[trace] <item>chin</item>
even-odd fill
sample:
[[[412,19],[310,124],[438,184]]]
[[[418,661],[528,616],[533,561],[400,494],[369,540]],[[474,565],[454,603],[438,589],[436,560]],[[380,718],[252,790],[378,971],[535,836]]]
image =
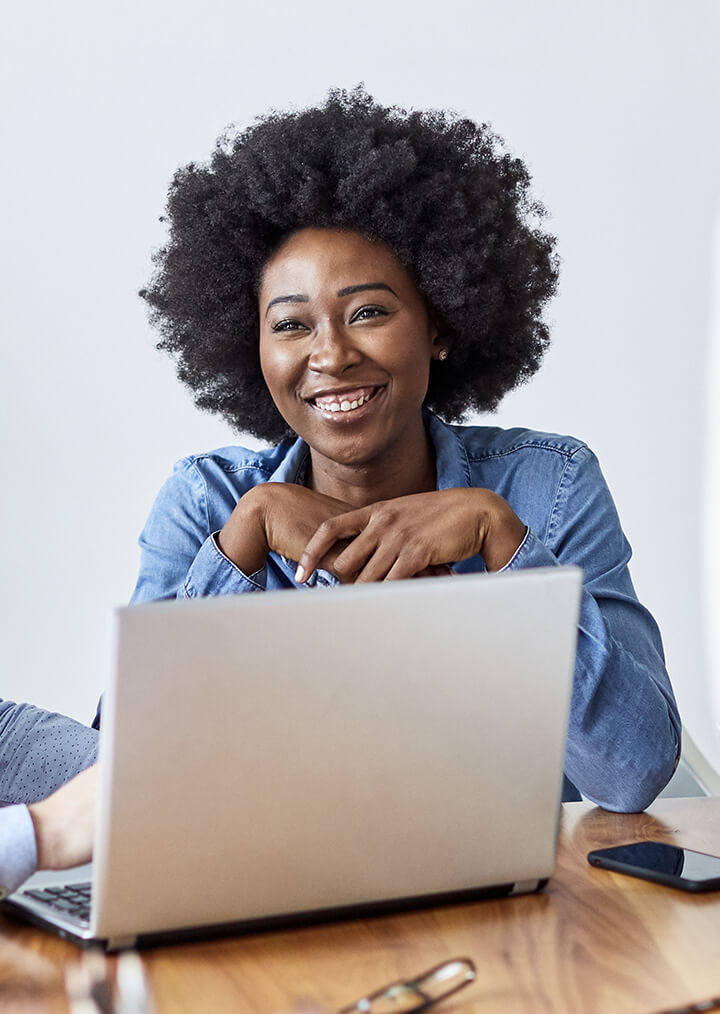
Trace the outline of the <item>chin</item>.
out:
[[[341,441],[327,441],[319,440],[315,441],[311,438],[303,437],[313,452],[339,465],[354,467],[360,467],[371,464],[381,453],[380,448],[368,446],[362,439],[355,439],[348,437]]]

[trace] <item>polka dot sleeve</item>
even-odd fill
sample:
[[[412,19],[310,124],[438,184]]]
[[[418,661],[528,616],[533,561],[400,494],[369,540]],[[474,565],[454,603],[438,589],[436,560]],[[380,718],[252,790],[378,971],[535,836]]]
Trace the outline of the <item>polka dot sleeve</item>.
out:
[[[0,803],[6,804],[35,802],[46,797],[75,775],[96,761],[98,733],[93,729],[65,716],[26,704],[19,704],[0,699]]]

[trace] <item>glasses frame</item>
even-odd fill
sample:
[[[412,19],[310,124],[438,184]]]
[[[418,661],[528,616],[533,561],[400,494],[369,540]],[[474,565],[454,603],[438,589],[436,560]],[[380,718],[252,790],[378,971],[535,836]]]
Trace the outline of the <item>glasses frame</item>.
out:
[[[410,979],[394,981],[362,997],[353,1003],[340,1009],[337,1014],[370,1014],[374,1003],[384,997],[388,998],[393,991],[402,989],[416,995],[418,1002],[416,1006],[404,1008],[403,1013],[423,1011],[449,997],[469,985],[475,980],[477,972],[475,964],[469,957],[459,957],[445,960]],[[466,967],[465,979],[436,996],[430,997],[423,992],[422,986],[435,977],[442,969],[454,964],[460,964]]]

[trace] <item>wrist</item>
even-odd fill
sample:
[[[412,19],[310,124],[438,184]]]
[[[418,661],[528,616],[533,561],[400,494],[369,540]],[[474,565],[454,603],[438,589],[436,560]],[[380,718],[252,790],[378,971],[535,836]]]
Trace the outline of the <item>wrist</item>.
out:
[[[485,562],[486,568],[489,572],[499,571],[509,563],[526,537],[527,527],[517,516],[508,503],[498,496],[499,503],[496,510],[492,511],[488,518],[488,524],[481,554]]]
[[[43,801],[28,806],[33,826],[36,846],[37,864],[37,869],[51,869],[56,868],[56,847],[57,843],[52,824],[52,812],[48,812],[48,808]]]
[[[217,536],[217,542],[222,553],[247,575],[255,573],[265,565],[269,549],[265,532],[265,504],[262,485],[249,491],[241,498],[227,522]]]

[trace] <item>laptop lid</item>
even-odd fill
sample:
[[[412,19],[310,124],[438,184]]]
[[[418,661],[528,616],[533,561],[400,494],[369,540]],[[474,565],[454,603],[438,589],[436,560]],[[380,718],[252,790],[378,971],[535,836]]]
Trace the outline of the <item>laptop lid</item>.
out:
[[[445,894],[497,885],[528,890],[553,872],[570,692],[574,665],[581,573],[577,568],[553,568],[313,590],[158,603],[115,609],[111,619],[109,674],[100,743],[101,789],[94,856],[92,932],[96,937],[120,939],[174,930]]]

